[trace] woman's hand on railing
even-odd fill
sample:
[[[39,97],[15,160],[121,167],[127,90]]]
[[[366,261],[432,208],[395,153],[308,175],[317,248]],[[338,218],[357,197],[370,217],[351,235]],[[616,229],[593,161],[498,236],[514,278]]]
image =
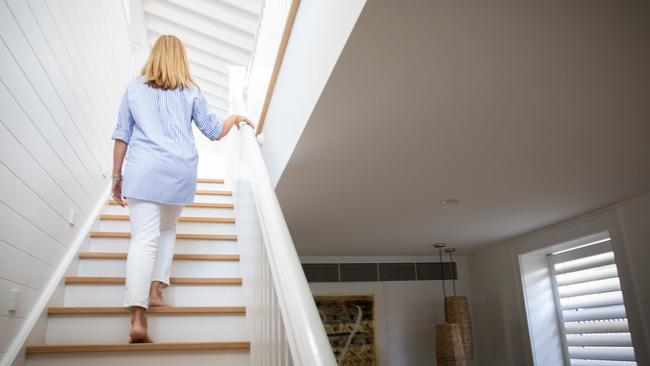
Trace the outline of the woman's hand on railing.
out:
[[[255,129],[255,125],[247,117],[240,115],[233,115],[230,117],[235,117],[237,120],[236,124],[238,128],[241,127],[241,123],[243,123],[248,125],[252,128]]]
[[[255,130],[254,124],[247,117],[240,115],[234,114],[229,116],[225,119],[223,123],[224,125],[221,134],[216,139],[219,140],[227,135],[232,127],[235,126],[240,129],[241,123],[248,125]]]

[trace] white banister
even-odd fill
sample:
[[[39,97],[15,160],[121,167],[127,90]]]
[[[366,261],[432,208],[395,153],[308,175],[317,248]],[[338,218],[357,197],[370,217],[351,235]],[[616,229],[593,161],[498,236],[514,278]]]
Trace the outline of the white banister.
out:
[[[239,238],[244,285],[247,301],[247,323],[251,340],[251,365],[284,365],[335,366],[336,362],[286,223],[272,185],[253,128],[244,126],[230,138],[232,155],[233,187],[237,219],[237,233]],[[243,79],[245,74],[242,69],[232,68],[230,73],[231,113],[245,114],[242,101]]]

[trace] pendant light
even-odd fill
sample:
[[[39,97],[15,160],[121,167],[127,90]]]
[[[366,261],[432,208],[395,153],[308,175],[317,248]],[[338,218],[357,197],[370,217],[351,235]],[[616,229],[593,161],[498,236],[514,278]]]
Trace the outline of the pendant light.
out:
[[[446,248],[445,251],[449,256],[449,266],[451,274],[453,289],[453,296],[445,297],[445,318],[447,323],[456,324],[458,325],[461,333],[462,342],[465,358],[467,360],[473,360],[473,343],[472,328],[467,297],[463,296],[458,296],[456,293],[455,278],[453,275],[453,254],[456,250],[453,248]]]
[[[459,324],[453,323],[445,323],[436,325],[436,366],[465,366],[466,364],[462,339],[462,332]]]
[[[448,322],[436,325],[436,366],[465,366],[465,360],[464,347],[461,328],[460,324]],[[442,249],[446,245],[443,243],[438,243],[433,246],[438,249],[441,278],[443,297],[446,301],[445,275],[443,265]]]

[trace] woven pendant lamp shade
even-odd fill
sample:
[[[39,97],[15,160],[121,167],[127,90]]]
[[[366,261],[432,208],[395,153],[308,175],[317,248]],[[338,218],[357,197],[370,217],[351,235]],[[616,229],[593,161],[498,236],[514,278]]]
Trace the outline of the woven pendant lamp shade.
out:
[[[473,360],[473,343],[472,328],[467,298],[464,296],[450,296],[445,298],[445,314],[446,322],[458,325],[461,333],[462,343],[464,351],[465,359],[469,360]]]
[[[450,323],[436,325],[436,366],[465,366],[466,364],[460,324]]]

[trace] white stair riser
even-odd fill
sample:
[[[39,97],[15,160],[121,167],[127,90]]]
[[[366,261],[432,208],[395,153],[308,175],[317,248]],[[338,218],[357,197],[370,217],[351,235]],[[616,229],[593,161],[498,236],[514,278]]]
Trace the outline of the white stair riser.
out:
[[[214,261],[192,260],[174,260],[172,264],[172,277],[197,277],[220,278],[231,278],[240,277],[240,267],[238,261]],[[78,271],[78,275],[83,276],[105,276],[118,277],[125,276],[126,270],[126,260],[112,259],[83,259],[79,261]]]
[[[212,241],[190,240],[177,240],[175,248],[175,253],[219,254],[239,254],[238,244],[233,241]],[[89,251],[100,252],[128,252],[131,240],[128,239],[96,238],[92,238]]]
[[[176,241],[176,246],[174,250],[177,253],[189,253],[212,254],[236,254],[240,251],[235,241],[223,240],[192,240],[182,239]],[[118,252],[125,253],[129,251],[129,246],[132,240],[125,238],[92,238],[90,241],[90,252]]]
[[[231,223],[208,223],[186,222],[177,222],[177,233],[200,234],[235,234],[235,224]],[[131,225],[130,221],[101,220],[99,226],[98,231],[121,232],[131,232]]]
[[[234,210],[231,208],[205,208],[189,207],[185,207],[182,212],[182,216],[201,217],[234,217]],[[128,206],[122,207],[118,205],[106,205],[102,211],[102,214],[129,215],[129,211]]]
[[[225,184],[221,183],[197,183],[197,185],[196,189],[199,190],[219,190],[223,191],[230,190]]]
[[[242,287],[238,285],[172,285],[164,290],[163,296],[168,305],[177,306],[245,306],[244,297]],[[124,285],[98,285],[75,284],[66,286],[64,296],[64,306],[123,306],[124,302],[125,290]]]
[[[194,200],[195,203],[232,203],[234,198],[230,195],[202,195],[196,194]]]
[[[26,366],[117,366],[134,365],[147,366],[151,365],[160,366],[177,366],[181,365],[204,366],[226,365],[231,366],[245,366],[250,365],[249,350],[218,350],[216,351],[174,351],[152,352],[116,352],[69,354],[40,354],[30,355],[27,359]]]
[[[184,314],[180,315],[162,314],[150,314],[147,318],[149,336],[156,342],[206,342],[239,341],[246,340],[245,319],[244,314]],[[109,315],[49,316],[46,340],[47,344],[92,344],[125,343],[129,341],[129,315]]]

